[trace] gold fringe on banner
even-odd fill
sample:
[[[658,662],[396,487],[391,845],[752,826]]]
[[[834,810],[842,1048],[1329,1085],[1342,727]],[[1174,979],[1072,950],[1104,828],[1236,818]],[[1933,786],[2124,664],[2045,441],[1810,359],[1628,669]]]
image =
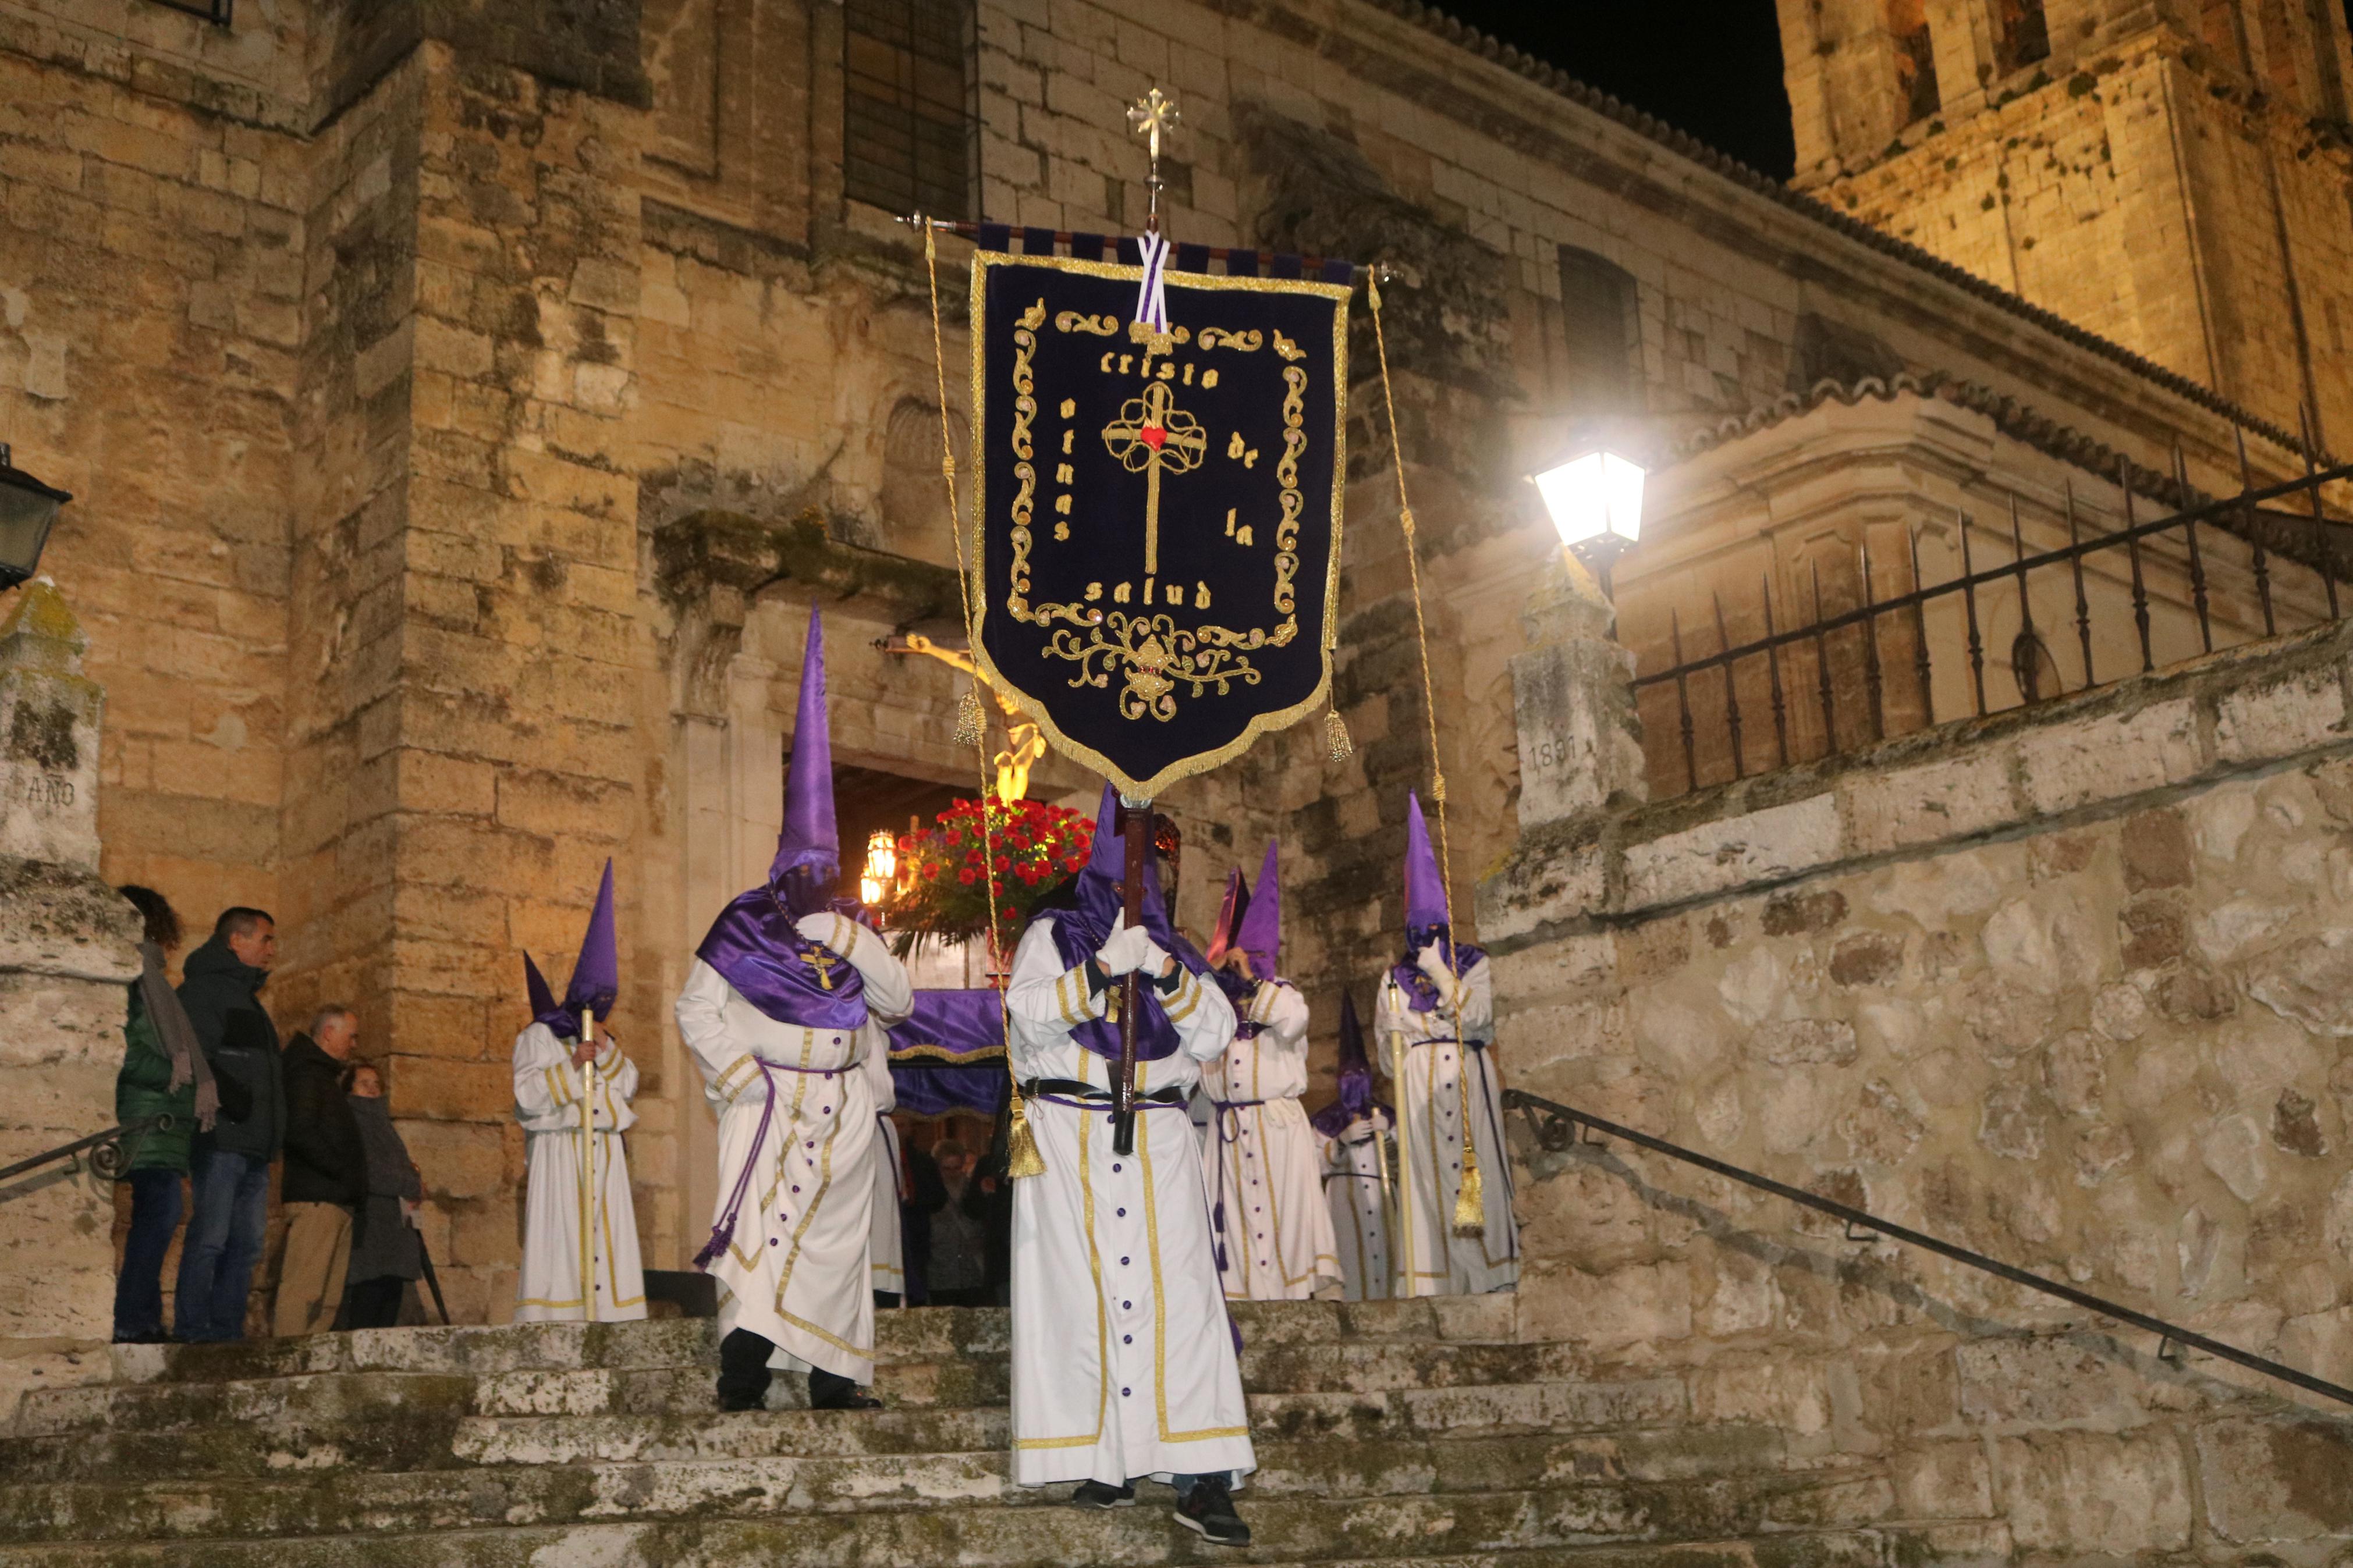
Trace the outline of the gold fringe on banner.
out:
[[[1436,719],[1437,701],[1430,669],[1423,597],[1419,579],[1417,527],[1408,495],[1401,443],[1388,365],[1377,275],[1367,285],[1400,506],[1400,524],[1406,544],[1432,767],[1430,795],[1438,818],[1441,878],[1445,889],[1450,967],[1455,938],[1451,902],[1451,874],[1445,782],[1440,760]],[[1470,1048],[1462,1037],[1461,1016],[1461,977],[1457,975],[1451,998],[1458,1058],[1461,1064],[1458,1078],[1461,1107],[1462,1169],[1451,1229],[1461,1237],[1484,1237],[1483,1184],[1475,1151],[1475,1125],[1469,1106]]]
[[[957,558],[957,575],[968,647],[976,648],[969,576],[966,570],[965,521],[957,501],[955,462],[944,378],[944,364],[936,274],[935,233],[929,222],[922,219],[929,287],[943,446],[942,473],[947,491]],[[1006,1064],[1010,1085],[1008,1174],[1018,1180],[1046,1173],[1047,1167],[1027,1119],[1026,1105],[1012,1061],[1008,986],[1000,989],[1000,1020],[1006,1041]],[[984,858],[994,865],[993,828],[995,814],[988,807],[992,784],[985,714],[976,673],[960,700],[955,743],[973,745],[977,757],[983,805]],[[993,875],[984,879],[988,898],[987,950],[996,957],[998,916]],[[976,557],[980,544],[976,536],[973,542]]]

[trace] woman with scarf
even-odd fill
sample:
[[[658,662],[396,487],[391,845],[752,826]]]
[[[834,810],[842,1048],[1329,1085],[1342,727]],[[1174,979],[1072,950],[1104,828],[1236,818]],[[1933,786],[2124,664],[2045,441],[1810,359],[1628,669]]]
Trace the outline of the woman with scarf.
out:
[[[157,1118],[159,1122],[126,1141],[130,1155],[122,1179],[131,1186],[132,1210],[117,1285],[112,1339],[117,1343],[165,1343],[161,1282],[162,1267],[181,1216],[183,1179],[189,1173],[192,1134],[199,1128],[212,1130],[219,1107],[219,1094],[191,1024],[164,972],[168,954],[181,941],[180,921],[162,893],[132,884],[117,889],[142,917],[142,975],[130,985],[125,1056],[116,1083],[116,1116],[122,1125]]]
[[[364,1152],[367,1194],[353,1237],[342,1316],[336,1326],[343,1330],[396,1327],[406,1284],[423,1277],[419,1240],[408,1215],[423,1196],[421,1176],[388,1112],[380,1070],[363,1061],[349,1068],[347,1093]]]
[[[1247,1544],[1250,1533],[1231,1507],[1230,1487],[1255,1465],[1235,1351],[1211,1244],[1200,1150],[1185,1106],[1206,1062],[1220,1057],[1234,1034],[1233,1008],[1170,926],[1155,868],[1147,858],[1142,924],[1124,923],[1124,860],[1114,794],[1105,786],[1088,866],[1034,911],[1015,953],[1008,994],[1009,1054],[1044,1172],[1015,1181],[1012,1252],[1012,1414],[1014,1480],[1030,1488],[1075,1479],[1074,1505],[1106,1509],[1134,1502],[1134,1479],[1149,1475],[1177,1489],[1177,1521],[1219,1544]],[[1133,974],[1140,984],[1133,1154],[1114,1152],[1111,1091],[1122,1047],[1115,981]]]
[[[1417,795],[1409,795],[1405,885],[1407,951],[1382,980],[1376,1028],[1388,1061],[1402,1123],[1399,1132],[1398,1295],[1487,1293],[1515,1287],[1520,1268],[1497,1079],[1491,1058],[1494,1032],[1492,980],[1484,951],[1452,941],[1445,888]],[[1457,1212],[1467,1169],[1478,1172],[1479,1201],[1470,1216]]]
[[[875,931],[836,908],[831,894],[839,871],[819,619],[812,611],[803,664],[780,846],[765,882],[732,900],[705,936],[674,1009],[682,1039],[699,1065],[720,1121],[719,1205],[710,1240],[695,1261],[717,1280],[722,1338],[718,1395],[726,1411],[762,1407],[774,1369],[807,1370],[809,1405],[818,1409],[873,1408],[879,1403],[857,1390],[872,1377],[874,1303],[870,1262],[881,1135],[876,1108],[889,1091],[886,1027],[911,1011],[913,994],[904,969]]]

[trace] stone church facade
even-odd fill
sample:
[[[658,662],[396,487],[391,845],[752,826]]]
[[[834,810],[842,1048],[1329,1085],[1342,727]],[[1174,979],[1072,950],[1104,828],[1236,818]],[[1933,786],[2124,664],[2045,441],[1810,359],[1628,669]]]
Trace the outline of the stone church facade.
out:
[[[1390,261],[1386,326],[1422,554],[1459,882],[1504,862],[1540,796],[1546,823],[1629,806],[1655,786],[1618,704],[1587,726],[1580,781],[1531,777],[1513,671],[1535,647],[1519,613],[1558,550],[1521,479],[1577,418],[1610,418],[1657,466],[1654,544],[1620,568],[1628,640],[1641,656],[1670,563],[1767,550],[1774,595],[1811,559],[1895,522],[1930,527],[1950,488],[2050,489],[2100,452],[2220,491],[2300,471],[2299,405],[2314,405],[2324,441],[2353,417],[2323,338],[2346,268],[2335,101],[2270,87],[2202,97],[2213,12],[2261,33],[2281,7],[2049,0],[2050,67],[1939,99],[1932,134],[1875,5],[1784,3],[1805,195],[1781,188],[1411,1],[706,0],[385,6],[246,1],[225,28],[147,0],[0,0],[0,416],[23,461],[78,495],[45,563],[79,616],[109,700],[100,763],[102,874],[157,885],[200,920],[232,900],[272,908],[285,941],[273,1003],[287,1022],[331,996],[356,1004],[429,1188],[427,1237],[461,1318],[502,1318],[517,1250],[520,1161],[505,1058],[522,1015],[519,953],[565,963],[606,857],[617,863],[625,980],[617,1026],[645,1074],[633,1158],[649,1263],[678,1267],[708,1221],[711,1127],[667,1006],[709,915],[767,862],[806,611],[828,615],[838,763],[895,804],[970,785],[948,670],[877,648],[893,632],[956,633],[927,275],[902,209],[1114,234],[1136,226],[1145,196],[1123,106],[1156,83],[1184,106],[1168,226],[1177,238]],[[1223,869],[1276,834],[1286,848],[1293,960],[1324,1029],[1396,944],[1404,792],[1430,775],[1386,421],[1373,382],[1356,387],[1338,692],[1356,754],[1333,764],[1309,725],[1166,799],[1187,837],[1182,916],[1198,930]],[[1987,261],[2019,219],[1937,160],[2007,171],[2016,124],[2133,126],[2133,154],[2046,172],[2051,210],[2087,211],[2050,274]],[[1938,83],[1979,79],[1969,61],[2020,0],[1935,0],[1926,10]],[[1859,408],[1876,421],[1788,514],[1751,509],[1826,426]],[[950,424],[964,418],[961,243],[941,259]],[[2310,22],[2295,92],[2343,80],[2343,26]],[[2299,326],[2269,308],[2261,237],[2293,262]],[[2270,227],[2217,204],[2253,198],[2245,167],[2278,175]],[[2165,170],[2152,138],[2240,152]],[[2183,212],[2170,262],[2131,215]],[[1496,926],[1525,944],[1600,909]],[[1032,793],[1076,794],[1088,781],[1053,759]],[[2067,289],[2125,277],[2131,298],[2094,305]],[[1587,628],[1587,682],[1624,667]],[[1714,970],[1666,937],[1644,962]],[[2200,128],[2147,122],[2195,99]]]

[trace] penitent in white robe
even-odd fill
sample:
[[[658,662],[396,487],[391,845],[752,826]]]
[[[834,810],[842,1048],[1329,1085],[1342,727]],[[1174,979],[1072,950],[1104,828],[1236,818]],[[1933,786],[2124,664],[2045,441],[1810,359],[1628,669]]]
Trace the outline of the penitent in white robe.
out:
[[[1479,1048],[1466,1051],[1456,1038],[1451,992],[1455,978],[1442,970],[1431,976],[1443,998],[1431,1012],[1412,1012],[1393,975],[1384,973],[1375,1026],[1403,1117],[1399,1150],[1398,1294],[1412,1296],[1488,1292],[1515,1287],[1519,1273],[1519,1249],[1512,1210],[1508,1154],[1502,1145],[1501,1089],[1492,1058],[1493,994],[1489,961],[1482,957],[1461,979],[1461,1029]],[[1460,1190],[1465,1070],[1469,1071],[1469,1129],[1482,1178],[1484,1235],[1458,1237],[1451,1224]]]
[[[1026,1112],[1047,1173],[1015,1181],[1012,1247],[1012,1418],[1015,1480],[1025,1487],[1090,1479],[1118,1486],[1135,1477],[1246,1472],[1256,1468],[1233,1341],[1211,1250],[1199,1144],[1183,1105],[1138,1106],[1134,1154],[1114,1155],[1108,1107],[1029,1100]],[[1103,1017],[1116,987],[1091,995],[1083,971],[1060,963],[1048,915],[1032,921],[1016,952],[1008,994],[1011,1058],[1018,1079],[1072,1079],[1108,1090],[1117,1066],[1077,1045],[1070,1033],[1080,1022]],[[1187,973],[1163,1003],[1181,1042],[1174,1057],[1137,1065],[1138,1091],[1194,1086],[1201,1061],[1218,1057],[1232,1037],[1233,1010],[1215,984]]]
[[[1320,1139],[1324,1205],[1334,1229],[1344,1286],[1343,1299],[1351,1300],[1390,1299],[1395,1285],[1389,1237],[1390,1185],[1384,1170],[1391,1116],[1377,1107],[1372,1115],[1350,1121],[1335,1138]]]
[[[887,1055],[883,1072],[876,1082],[877,1108],[877,1143],[873,1163],[875,1177],[869,1249],[871,1288],[873,1291],[898,1294],[904,1306],[905,1282],[901,1207],[903,1158],[898,1128],[888,1113],[895,1108],[895,1085],[887,1069]]]
[[[698,959],[674,1007],[682,1038],[702,1068],[708,1097],[719,1111],[720,1186],[713,1224],[723,1221],[740,1172],[758,1143],[758,1157],[732,1239],[709,1271],[718,1284],[720,1333],[745,1328],[778,1347],[771,1366],[795,1370],[815,1367],[866,1384],[872,1376],[871,1209],[876,1192],[877,1097],[888,1088],[886,1024],[905,1017],[913,1000],[904,970],[872,930],[842,917],[828,948],[859,970],[870,1019],[855,1030],[813,1028],[772,1019],[747,1001],[717,972]],[[776,1104],[764,1139],[759,1132],[772,1082]]]
[[[1203,1066],[1203,1085],[1214,1106],[1206,1148],[1214,1215],[1223,1209],[1224,1293],[1233,1299],[1300,1300],[1342,1282],[1332,1220],[1322,1195],[1317,1137],[1298,1098],[1307,1087],[1308,1005],[1294,986],[1282,980],[1260,981],[1242,1021],[1260,1026],[1250,1038],[1236,1037],[1221,1056]]]
[[[572,1045],[536,1021],[518,1035],[512,1058],[517,1117],[527,1133],[526,1218],[514,1321],[631,1321],[647,1317],[639,1246],[622,1132],[637,1121],[632,1101],[638,1081],[638,1068],[608,1039],[587,1072],[571,1063]],[[589,1131],[583,1131],[584,1109],[588,1112]]]

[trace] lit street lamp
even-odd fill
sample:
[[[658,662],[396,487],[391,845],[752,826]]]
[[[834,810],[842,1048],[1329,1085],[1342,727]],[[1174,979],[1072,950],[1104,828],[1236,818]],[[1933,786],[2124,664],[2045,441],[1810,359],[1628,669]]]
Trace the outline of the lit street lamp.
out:
[[[50,487],[12,465],[8,445],[0,442],[0,588],[16,587],[34,574],[47,537],[61,505],[72,498],[69,492]]]
[[[1604,447],[1595,446],[1531,478],[1565,546],[1596,574],[1605,596],[1610,593],[1613,563],[1639,539],[1645,470],[1641,465]]]

